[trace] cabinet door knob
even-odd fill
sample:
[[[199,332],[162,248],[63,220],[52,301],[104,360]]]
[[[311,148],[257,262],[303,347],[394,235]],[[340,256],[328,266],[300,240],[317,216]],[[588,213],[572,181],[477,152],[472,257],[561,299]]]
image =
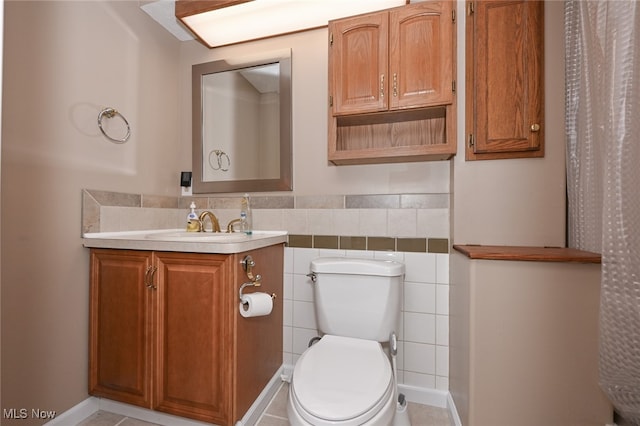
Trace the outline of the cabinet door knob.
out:
[[[532,124],[530,128],[531,132],[538,132],[540,129],[540,124],[536,123],[534,124]]]
[[[380,97],[383,98],[384,96],[384,74],[381,74],[380,79]]]

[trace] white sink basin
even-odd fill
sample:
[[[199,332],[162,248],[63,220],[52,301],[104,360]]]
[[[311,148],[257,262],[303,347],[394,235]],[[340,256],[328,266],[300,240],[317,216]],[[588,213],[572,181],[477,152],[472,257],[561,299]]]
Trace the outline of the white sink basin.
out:
[[[234,243],[246,241],[251,237],[243,233],[223,233],[201,232],[173,231],[171,232],[162,232],[149,234],[145,236],[146,239],[166,241],[189,242],[199,242]]]

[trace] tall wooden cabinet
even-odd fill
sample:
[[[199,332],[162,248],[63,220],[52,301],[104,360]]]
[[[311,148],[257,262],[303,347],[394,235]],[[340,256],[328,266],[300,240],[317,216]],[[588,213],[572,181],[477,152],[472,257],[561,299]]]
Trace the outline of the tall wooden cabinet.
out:
[[[258,249],[247,253],[228,255],[103,249],[91,249],[90,352],[90,394],[181,416],[222,425],[231,425],[241,418],[282,364],[282,299],[275,298],[272,314],[263,317],[242,318],[238,310],[238,287],[247,280],[240,261],[248,253],[252,256],[263,279],[261,290],[282,296],[282,245]]]
[[[466,52],[466,82],[467,92],[466,107],[467,127],[466,160],[472,160],[544,156],[544,73],[543,24],[544,2],[531,0],[488,0],[467,3]]]
[[[337,164],[407,161],[448,158],[455,153],[455,80],[455,18],[452,1],[442,0],[417,3],[397,8],[331,21],[329,27],[329,160]]]

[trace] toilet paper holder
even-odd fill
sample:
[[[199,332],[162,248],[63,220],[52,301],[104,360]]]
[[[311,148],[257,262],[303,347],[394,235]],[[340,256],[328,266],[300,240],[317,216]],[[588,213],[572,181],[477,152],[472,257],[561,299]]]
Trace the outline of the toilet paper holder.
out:
[[[252,283],[253,282],[249,282],[242,284],[239,289],[239,295],[240,301],[244,304],[242,305],[246,305],[247,303],[243,298],[244,295],[243,292],[244,289],[249,286],[260,286],[260,284]],[[270,295],[272,299],[274,299],[278,296],[274,293]]]
[[[261,280],[262,278],[260,274],[254,275],[252,271],[253,267],[255,267],[255,262],[251,256],[247,255],[242,259],[241,263],[247,277],[251,281],[245,283],[240,286],[239,291],[239,297],[242,303],[246,304],[243,298],[243,290],[247,287],[252,286],[257,287],[261,286]],[[276,294],[272,293],[270,298],[275,299],[276,298]]]

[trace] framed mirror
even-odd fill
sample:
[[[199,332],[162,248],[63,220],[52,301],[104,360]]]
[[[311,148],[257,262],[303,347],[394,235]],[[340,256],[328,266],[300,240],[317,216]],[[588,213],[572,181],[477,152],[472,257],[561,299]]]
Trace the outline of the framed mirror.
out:
[[[291,50],[287,49],[247,59],[235,60],[220,60],[192,66],[193,130],[193,172],[192,191],[197,194],[208,193],[274,191],[292,191],[292,125],[291,90]]]

